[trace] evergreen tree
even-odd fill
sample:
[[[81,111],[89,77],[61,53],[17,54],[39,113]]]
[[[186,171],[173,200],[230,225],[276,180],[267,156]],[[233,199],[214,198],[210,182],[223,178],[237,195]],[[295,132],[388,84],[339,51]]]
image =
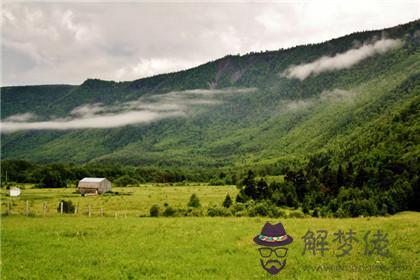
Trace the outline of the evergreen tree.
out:
[[[223,202],[223,207],[228,208],[231,206],[232,202],[232,200],[229,194],[227,194],[224,201]]]

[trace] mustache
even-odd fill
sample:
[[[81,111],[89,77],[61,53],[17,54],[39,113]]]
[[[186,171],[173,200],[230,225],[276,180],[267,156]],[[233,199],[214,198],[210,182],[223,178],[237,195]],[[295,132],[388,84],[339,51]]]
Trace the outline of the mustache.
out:
[[[278,273],[284,268],[286,264],[286,260],[282,261],[276,260],[269,260],[266,262],[264,262],[261,258],[260,261],[262,268],[265,270],[271,274],[274,275]],[[271,264],[273,265],[270,265]]]
[[[275,264],[279,266],[280,267],[282,266],[284,261],[283,262],[278,260],[269,260],[263,264],[265,264],[265,266],[269,266],[270,264]],[[275,265],[271,265],[273,266]]]

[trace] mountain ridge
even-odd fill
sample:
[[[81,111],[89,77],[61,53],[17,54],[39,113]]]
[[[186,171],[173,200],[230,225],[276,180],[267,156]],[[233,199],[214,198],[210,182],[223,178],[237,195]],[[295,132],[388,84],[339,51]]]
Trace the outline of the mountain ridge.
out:
[[[73,162],[123,162],[129,164],[199,166],[238,166],[258,164],[276,164],[283,161],[304,161],[309,155],[323,151],[333,150],[337,152],[336,160],[347,154],[356,158],[358,153],[365,153],[366,149],[358,152],[350,145],[353,140],[362,138],[356,132],[380,119],[389,127],[393,125],[375,105],[381,99],[393,114],[399,114],[403,102],[415,106],[418,101],[418,85],[420,20],[387,29],[354,33],[322,43],[294,47],[285,50],[251,53],[241,56],[230,55],[183,71],[158,75],[131,81],[118,82],[87,78],[80,86],[62,85],[2,87],[2,120],[18,114],[32,113],[38,121],[50,122],[56,119],[77,119],[77,115],[68,114],[86,105],[92,110],[105,110],[105,114],[111,114],[112,109],[127,112],[120,108],[137,102],[141,106],[151,106],[161,114],[166,111],[157,108],[171,98],[175,105],[183,108],[176,117],[170,117],[154,121],[112,128],[94,129],[44,130],[26,130],[2,134],[3,159],[24,159],[42,162],[68,161]],[[324,57],[333,58],[382,39],[385,32],[388,39],[401,40],[401,47],[368,57],[350,67],[313,74],[302,80],[288,78],[281,75],[293,65],[305,65]],[[390,93],[397,87],[399,95],[404,90],[398,87],[411,79],[413,85],[404,95],[404,100],[392,99]],[[406,128],[417,133],[418,128],[415,122]],[[408,148],[412,154],[419,149],[415,143]],[[418,115],[413,111],[412,115],[417,121]]]

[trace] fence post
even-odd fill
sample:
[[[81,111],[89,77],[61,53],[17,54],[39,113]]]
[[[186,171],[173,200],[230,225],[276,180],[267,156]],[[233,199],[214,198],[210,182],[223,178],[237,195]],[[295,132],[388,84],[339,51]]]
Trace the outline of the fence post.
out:
[[[78,211],[79,205],[79,203],[77,203],[75,207],[74,214],[76,215]]]
[[[89,203],[88,208],[88,216],[91,217],[91,207]]]
[[[62,216],[63,212],[63,202],[60,202],[60,213]]]
[[[103,207],[101,207],[100,210],[100,216],[103,216]]]
[[[9,200],[8,202],[8,215],[12,214],[11,213],[11,204]]]
[[[26,208],[25,212],[26,216],[29,216],[29,202],[30,201],[26,200]]]

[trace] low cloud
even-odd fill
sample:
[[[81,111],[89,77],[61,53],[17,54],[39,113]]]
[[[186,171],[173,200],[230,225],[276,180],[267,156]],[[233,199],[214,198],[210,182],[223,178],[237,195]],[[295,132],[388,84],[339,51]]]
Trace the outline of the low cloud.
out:
[[[314,103],[313,102],[312,100],[294,100],[292,101],[291,101],[286,104],[286,108],[291,111],[297,111],[308,108],[310,106]]]
[[[32,120],[36,118],[36,115],[35,115],[31,113],[24,113],[22,114],[17,114],[9,117],[4,120],[7,122],[22,122]]]
[[[333,89],[335,90],[323,91],[320,95],[320,99],[324,101],[349,102],[353,101],[353,100],[358,94],[357,92],[348,90],[338,89]]]
[[[327,90],[323,91],[320,95],[315,97],[303,99],[291,100],[285,100],[281,107],[287,112],[295,112],[304,111],[313,108],[322,104],[331,104],[335,105],[339,103],[346,104],[352,104],[356,99],[358,95],[357,91],[350,90],[346,90],[335,88],[337,89]]]
[[[68,117],[48,120],[49,121],[30,121],[38,117],[31,113],[20,114],[11,116],[3,120],[1,124],[1,132],[8,133],[24,130],[66,130],[75,129],[104,128],[112,128],[152,122],[167,118],[184,117],[190,115],[197,106],[215,106],[223,103],[223,95],[255,92],[255,88],[236,89],[236,88],[211,90],[207,89],[200,89],[181,91],[174,91],[163,94],[146,96],[133,101],[105,106],[103,103],[84,104],[74,108],[70,113]]]
[[[304,80],[311,75],[316,75],[324,72],[344,69],[349,68],[367,58],[378,54],[382,54],[401,45],[401,40],[386,39],[382,39],[371,44],[364,44],[360,47],[351,49],[345,52],[336,54],[335,56],[324,56],[312,62],[304,64],[290,66],[282,75],[290,79],[295,78],[300,80]]]

